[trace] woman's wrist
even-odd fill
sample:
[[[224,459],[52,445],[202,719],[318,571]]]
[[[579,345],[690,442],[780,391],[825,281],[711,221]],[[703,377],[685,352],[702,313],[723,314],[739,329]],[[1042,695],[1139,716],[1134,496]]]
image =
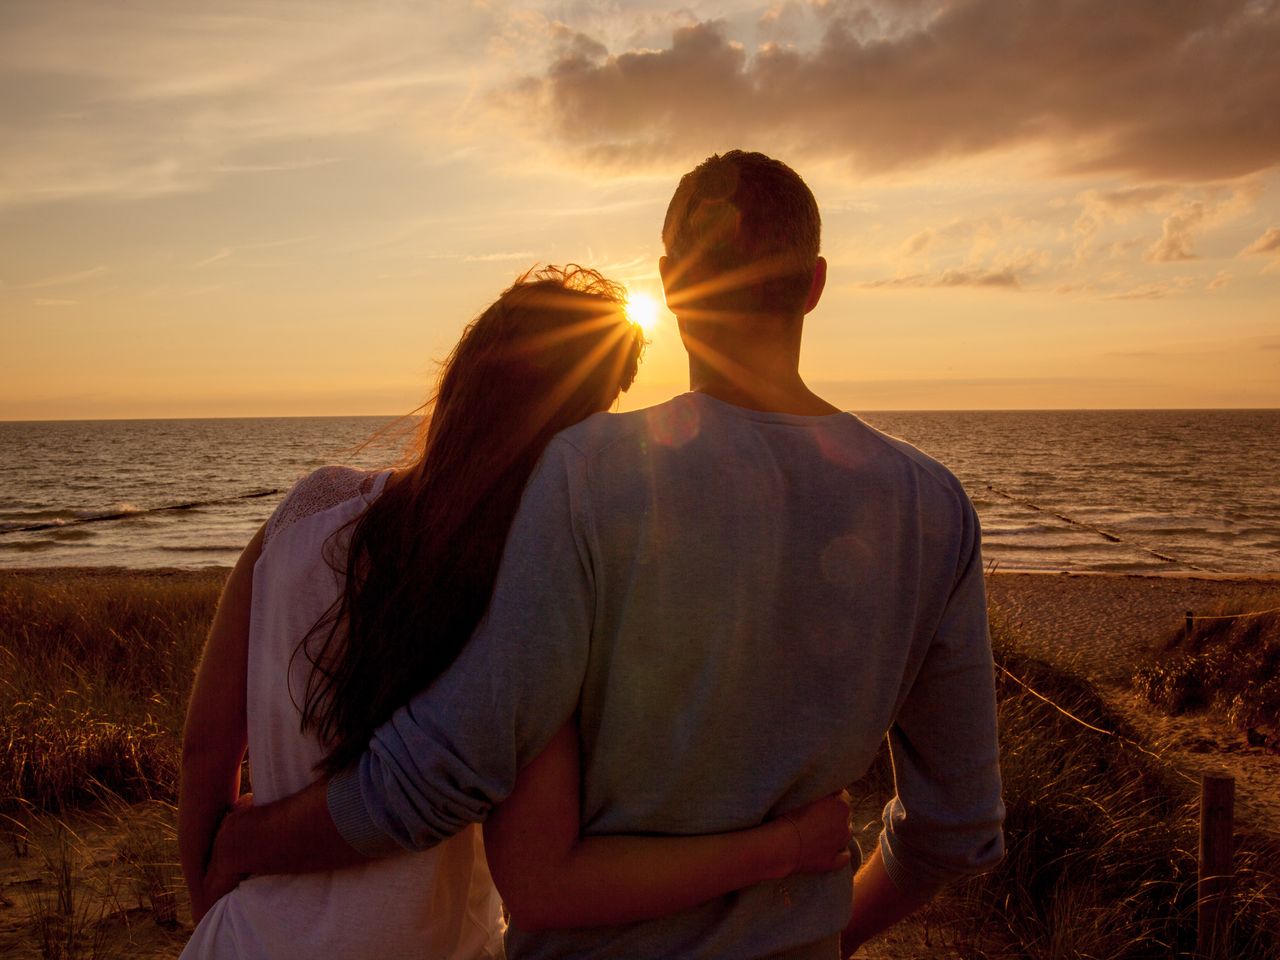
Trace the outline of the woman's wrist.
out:
[[[803,846],[803,840],[797,823],[787,814],[767,822],[759,828],[765,840],[765,854],[762,860],[764,879],[780,879],[788,876],[795,872],[801,862]]]

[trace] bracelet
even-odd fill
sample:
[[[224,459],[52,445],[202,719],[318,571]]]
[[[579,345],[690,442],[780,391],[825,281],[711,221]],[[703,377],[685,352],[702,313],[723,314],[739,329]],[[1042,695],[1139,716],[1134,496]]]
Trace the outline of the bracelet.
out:
[[[798,849],[795,866],[788,873],[793,873],[797,871],[803,862],[804,847],[803,834],[793,816],[785,812],[782,816],[794,829],[797,840]]]

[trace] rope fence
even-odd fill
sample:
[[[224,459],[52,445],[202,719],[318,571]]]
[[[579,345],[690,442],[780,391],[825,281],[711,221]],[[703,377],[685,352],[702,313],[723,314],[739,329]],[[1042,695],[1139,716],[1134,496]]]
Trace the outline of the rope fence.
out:
[[[1196,956],[1202,960],[1229,960],[1229,932],[1233,922],[1235,874],[1234,861],[1234,778],[1223,774],[1207,774],[1197,778],[1188,774],[1167,757],[1133,740],[1085,721],[1035,689],[1001,664],[996,663],[998,669],[1028,692],[1074,722],[1090,730],[1118,741],[1160,761],[1165,768],[1200,789],[1199,841],[1197,855]]]
[[[1111,730],[1107,730],[1085,721],[1040,692],[1001,664],[996,662],[997,669],[1038,699],[1076,723],[1090,730],[1132,747],[1142,753],[1159,761],[1175,774],[1193,784],[1198,785],[1200,781],[1182,771],[1174,760],[1163,754],[1152,750],[1140,743]]]
[[[1192,611],[1187,611],[1185,620],[1191,622],[1209,620],[1218,620],[1247,618],[1274,613],[1280,613],[1280,607],[1270,608],[1270,609],[1231,614],[1209,615],[1193,615]]]

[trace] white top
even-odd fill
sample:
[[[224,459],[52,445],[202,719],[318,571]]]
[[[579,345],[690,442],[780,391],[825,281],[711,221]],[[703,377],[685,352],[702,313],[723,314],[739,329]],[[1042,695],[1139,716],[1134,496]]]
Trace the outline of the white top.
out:
[[[502,957],[500,901],[487,869],[479,827],[473,826],[423,853],[397,855],[343,871],[303,875],[253,877],[216,903],[199,924],[181,957],[186,958],[412,958],[438,960],[489,960]],[[250,770],[255,802],[267,803],[294,793],[313,783],[324,749],[313,734],[300,731],[300,710],[311,665],[304,655],[294,656],[301,639],[338,597],[350,524],[381,491],[391,473],[370,474],[342,467],[326,467],[301,480],[287,495],[268,522],[261,555],[254,569],[247,671],[247,714]]]

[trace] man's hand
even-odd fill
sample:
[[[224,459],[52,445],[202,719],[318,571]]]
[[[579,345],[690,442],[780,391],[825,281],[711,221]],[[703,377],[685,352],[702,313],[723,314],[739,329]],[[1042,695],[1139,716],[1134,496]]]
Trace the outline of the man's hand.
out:
[[[203,883],[204,901],[210,906],[250,875],[303,873],[329,871],[369,862],[370,858],[348,845],[332,822],[326,803],[326,780],[320,780],[291,796],[265,804],[253,804],[252,794],[243,795],[223,817],[212,845]]]
[[[221,897],[232,891],[248,874],[234,872],[233,841],[228,839],[235,829],[233,822],[229,835],[228,824],[252,806],[252,794],[244,794],[229,808],[220,823],[199,890],[192,893],[192,908],[193,922],[198,924],[203,917]]]

